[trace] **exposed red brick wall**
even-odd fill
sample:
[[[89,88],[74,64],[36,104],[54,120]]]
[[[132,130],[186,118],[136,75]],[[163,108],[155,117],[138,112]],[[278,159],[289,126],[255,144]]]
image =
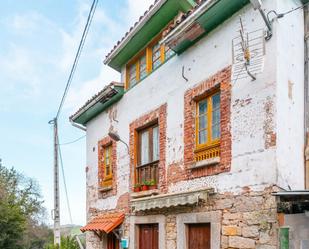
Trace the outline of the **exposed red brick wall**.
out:
[[[117,202],[117,206],[115,210],[120,211],[122,211],[126,213],[130,213],[130,205],[129,201],[130,199],[130,195],[128,192],[124,194],[119,197]]]
[[[100,191],[99,189],[99,198],[106,198],[117,194],[117,164],[116,166],[117,158],[117,153],[116,142],[112,140],[109,136],[107,136],[99,141],[98,144],[98,185],[100,189],[100,179],[103,179],[104,175],[104,166],[103,157],[104,147],[106,147],[110,145],[112,145],[112,156],[111,154],[112,166],[113,175],[112,182],[112,189],[111,189],[107,191]]]
[[[184,97],[184,164],[185,172],[182,173],[180,178],[181,180],[213,175],[229,171],[231,163],[231,134],[230,130],[231,100],[231,68],[229,67],[217,73],[208,79],[198,84],[194,87],[186,91]],[[214,165],[196,169],[190,169],[190,167],[194,162],[195,136],[195,118],[196,104],[195,99],[202,96],[207,96],[208,93],[216,88],[220,88],[221,108],[221,131],[220,146],[221,152],[219,165]]]
[[[138,136],[137,131],[138,129],[146,126],[156,121],[158,122],[159,130],[159,138],[160,154],[158,170],[159,170],[159,188],[162,193],[167,191],[165,168],[166,156],[166,126],[167,108],[167,104],[163,104],[158,108],[142,116],[130,124],[130,140],[129,145],[130,149],[131,169],[130,176],[131,174],[130,189],[134,184],[135,166],[137,162],[137,157],[136,149]]]

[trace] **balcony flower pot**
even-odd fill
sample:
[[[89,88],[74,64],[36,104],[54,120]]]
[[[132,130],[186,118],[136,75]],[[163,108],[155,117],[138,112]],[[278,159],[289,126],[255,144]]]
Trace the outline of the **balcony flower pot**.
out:
[[[146,191],[149,190],[149,185],[142,185],[142,191]]]
[[[140,192],[141,191],[141,187],[134,187],[133,190],[135,192]]]
[[[139,184],[135,184],[133,190],[135,192],[140,192],[141,190],[141,185]]]
[[[153,185],[151,185],[149,186],[149,190],[153,190],[158,188],[157,184]]]
[[[153,180],[149,181],[149,189],[152,190],[159,188],[158,187],[156,181],[157,180],[151,179]]]

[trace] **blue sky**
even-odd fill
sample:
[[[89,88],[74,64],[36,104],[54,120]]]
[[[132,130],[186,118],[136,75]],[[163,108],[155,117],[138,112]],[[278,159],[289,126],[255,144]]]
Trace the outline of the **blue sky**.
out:
[[[0,5],[0,122],[0,157],[5,165],[14,167],[28,176],[34,178],[39,182],[49,216],[53,203],[53,180],[52,127],[47,123],[55,116],[86,20],[92,0],[1,0]],[[101,63],[105,56],[113,46],[154,0],[100,0],[89,33],[81,58],[59,121],[59,134],[61,144],[85,135],[83,132],[71,126],[68,119],[85,101],[111,81],[119,81],[121,75]],[[62,147],[62,151],[73,219],[75,224],[85,224],[86,217],[85,206],[85,138],[76,143],[68,145]],[[61,181],[61,224],[70,223],[65,200],[62,178]]]

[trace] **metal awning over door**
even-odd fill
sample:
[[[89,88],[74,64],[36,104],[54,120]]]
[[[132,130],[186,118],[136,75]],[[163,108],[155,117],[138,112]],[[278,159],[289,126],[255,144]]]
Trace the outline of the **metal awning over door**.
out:
[[[213,193],[213,189],[205,189],[203,190],[199,190],[184,192],[168,194],[159,195],[150,197],[146,197],[137,199],[131,201],[131,205],[134,211],[142,211],[160,208],[167,208],[179,206],[191,205],[198,204],[199,200],[207,201],[208,199],[209,193]]]

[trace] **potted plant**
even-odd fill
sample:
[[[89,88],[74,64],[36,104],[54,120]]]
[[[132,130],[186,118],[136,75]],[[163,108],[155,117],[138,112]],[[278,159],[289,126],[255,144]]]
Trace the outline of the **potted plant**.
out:
[[[146,191],[149,190],[149,181],[144,180],[142,186],[142,191]]]
[[[134,185],[134,192],[140,192],[141,190],[141,184],[138,183]]]
[[[155,179],[151,179],[153,180],[149,181],[149,188],[150,190],[157,189],[157,184]]]

